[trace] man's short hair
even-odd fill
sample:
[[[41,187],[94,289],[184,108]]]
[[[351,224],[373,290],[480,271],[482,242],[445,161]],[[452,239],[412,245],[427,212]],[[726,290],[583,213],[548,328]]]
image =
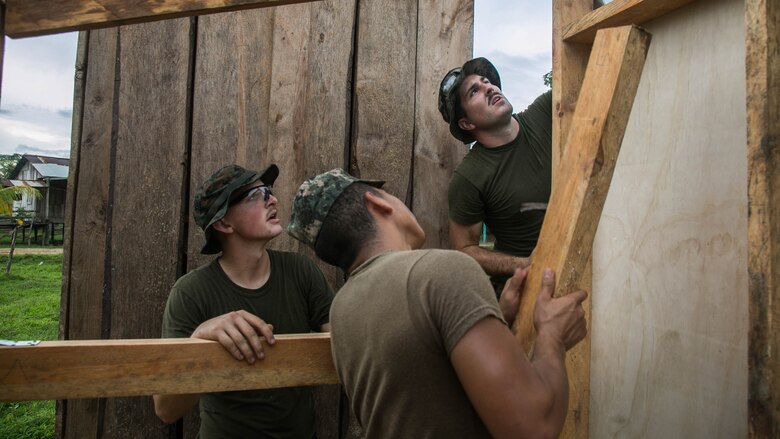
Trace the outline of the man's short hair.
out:
[[[376,188],[360,182],[356,182],[345,189],[333,205],[321,228],[319,238],[314,246],[315,253],[319,258],[328,263],[339,267],[346,272],[356,259],[360,250],[375,239],[376,233],[375,221],[365,204],[364,195],[368,191],[380,196]]]
[[[305,181],[300,187],[293,201],[291,220],[287,229],[290,235],[312,248],[322,260],[347,270],[357,255],[362,237],[373,234],[373,219],[366,209],[362,195],[367,191],[375,192],[377,188],[383,185],[385,181],[357,179],[341,169],[333,169]]]
[[[440,83],[438,108],[444,120],[448,122],[450,131],[453,136],[465,144],[476,141],[473,136],[469,131],[464,130],[459,126],[458,122],[464,115],[458,91],[464,79],[468,76],[474,74],[486,77],[491,83],[501,89],[501,84],[500,77],[496,69],[490,61],[483,57],[479,57],[468,61],[461,67],[457,67],[450,70],[444,77]]]

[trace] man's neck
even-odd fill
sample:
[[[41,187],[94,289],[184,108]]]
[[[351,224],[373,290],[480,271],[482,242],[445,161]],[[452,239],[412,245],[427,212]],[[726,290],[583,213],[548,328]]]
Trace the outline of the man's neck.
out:
[[[221,256],[218,261],[222,269],[232,282],[241,287],[249,289],[256,289],[262,287],[268,280],[270,276],[270,259],[264,243],[263,245],[243,246],[239,249],[235,248],[224,248]]]
[[[508,144],[517,138],[520,130],[520,124],[515,117],[510,117],[509,122],[488,130],[481,130],[473,134],[475,138],[484,148],[494,148]]]
[[[377,224],[378,230],[376,240],[363,246],[359,252],[353,263],[348,270],[350,274],[357,268],[370,259],[380,254],[392,251],[403,251],[414,250],[407,240],[403,235],[403,233],[396,228],[387,228],[383,230],[383,226]]]

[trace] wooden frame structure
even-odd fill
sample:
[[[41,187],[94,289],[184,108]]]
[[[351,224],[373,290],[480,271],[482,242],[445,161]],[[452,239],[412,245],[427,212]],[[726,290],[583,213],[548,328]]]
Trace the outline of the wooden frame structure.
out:
[[[780,435],[780,367],[776,355],[780,346],[780,340],[773,328],[780,317],[780,254],[777,247],[780,237],[780,185],[778,171],[778,140],[780,136],[780,45],[780,4],[767,0],[746,0],[745,9],[747,60],[747,90],[749,182],[749,267],[750,287],[749,380],[748,422],[751,437],[770,438]],[[553,80],[556,85],[554,92],[554,178],[559,178],[564,142],[573,126],[573,119],[593,36],[598,29],[632,24],[639,25],[688,4],[694,0],[616,0],[595,11],[591,11],[592,0],[554,1],[554,45]],[[245,1],[199,2],[206,5],[196,10],[184,7],[188,2],[169,0],[170,10],[148,9],[134,15],[82,14],[90,5],[88,0],[72,1],[78,6],[57,23],[46,21],[47,17],[60,15],[60,2],[49,0],[30,2],[26,0],[6,0],[0,10],[0,24],[5,26],[4,33],[12,36],[35,35],[192,15],[290,3],[266,0]],[[69,349],[75,342],[51,342],[39,347],[25,348],[0,348],[0,359],[10,359],[12,355],[26,356],[53,347]],[[575,424],[564,431],[564,437],[587,437],[587,405],[568,419]],[[588,367],[584,367],[572,373],[573,388],[581,390],[580,396],[587,400]],[[310,363],[313,369],[321,368],[319,377],[305,383],[332,382],[332,372],[328,372],[327,361],[319,357]],[[71,394],[55,392],[61,384],[55,384],[47,393],[24,389],[25,399],[47,399],[55,394],[64,398]],[[307,340],[316,337],[306,336],[291,342],[290,355],[305,355],[312,349]],[[3,367],[2,399],[10,399],[7,378],[20,376],[8,373],[21,358]],[[192,345],[201,353],[214,351],[213,343],[205,342]],[[38,13],[23,14],[25,4],[35,3]],[[588,274],[587,269],[578,286],[588,289]],[[74,21],[73,16],[91,16],[88,21]],[[94,395],[109,395],[104,388]],[[326,339],[319,337],[320,347]],[[587,353],[583,361],[587,365]],[[126,3],[118,0],[114,4]]]

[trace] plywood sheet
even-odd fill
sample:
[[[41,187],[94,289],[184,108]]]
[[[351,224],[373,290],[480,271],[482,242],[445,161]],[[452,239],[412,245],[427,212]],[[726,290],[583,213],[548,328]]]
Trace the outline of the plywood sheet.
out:
[[[696,3],[646,25],[653,39],[595,241],[594,256],[591,374],[591,438],[744,438],[747,432],[747,377],[746,360],[747,309],[746,224],[747,219],[745,139],[745,85],[743,2],[736,0],[717,0]]]

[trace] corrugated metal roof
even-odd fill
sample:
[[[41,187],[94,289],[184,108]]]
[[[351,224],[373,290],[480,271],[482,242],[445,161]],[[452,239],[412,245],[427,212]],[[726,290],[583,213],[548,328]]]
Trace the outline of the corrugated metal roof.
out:
[[[57,164],[44,164],[32,163],[32,166],[41,174],[43,178],[60,178],[67,179],[69,167]]]
[[[54,164],[67,166],[69,163],[69,159],[65,158],[44,156],[41,155],[25,154],[24,153],[23,158],[27,159],[30,163],[45,164]]]
[[[46,183],[44,181],[36,180],[15,180],[11,179],[6,181],[10,182],[13,186],[19,186],[40,187],[47,187]]]

